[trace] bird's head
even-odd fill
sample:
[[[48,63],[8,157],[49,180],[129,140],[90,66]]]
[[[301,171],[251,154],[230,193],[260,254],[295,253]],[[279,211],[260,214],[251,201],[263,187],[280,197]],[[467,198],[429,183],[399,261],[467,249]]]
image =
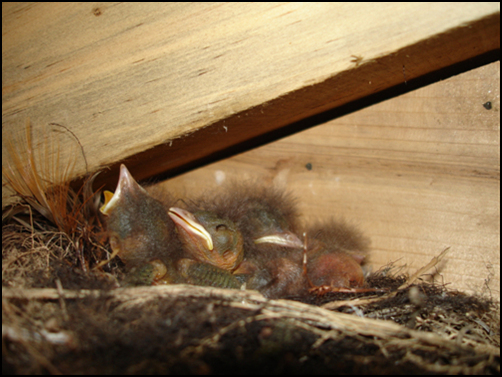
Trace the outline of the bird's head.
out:
[[[252,234],[253,242],[256,244],[271,244],[291,248],[302,248],[303,244],[296,234],[293,233],[289,228],[289,224],[283,215],[276,211],[272,211],[270,207],[257,202],[251,207],[246,215],[248,219],[249,232]]]
[[[135,264],[144,262],[165,252],[170,243],[170,238],[174,228],[162,203],[151,197],[134,179],[125,165],[121,165],[119,181],[115,193],[105,191],[105,203],[99,210],[106,216],[107,228],[110,239],[110,244],[114,255],[118,255],[126,264]]]
[[[238,228],[231,220],[219,217],[215,213],[207,211],[201,211],[192,213],[181,208],[171,207],[168,213],[175,225],[185,250],[191,258],[200,261],[205,262],[226,270],[232,271],[236,269],[242,261],[244,256],[242,235]]]

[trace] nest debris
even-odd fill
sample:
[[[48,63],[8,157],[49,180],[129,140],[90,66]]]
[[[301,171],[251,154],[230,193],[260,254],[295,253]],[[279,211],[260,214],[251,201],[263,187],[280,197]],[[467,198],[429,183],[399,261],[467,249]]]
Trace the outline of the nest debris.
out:
[[[368,277],[369,286],[388,287],[389,293],[367,294],[330,293],[320,296],[298,297],[291,300],[270,300],[255,291],[179,285],[151,287],[117,288],[115,276],[122,270],[118,260],[110,264],[106,273],[76,269],[77,258],[72,241],[58,231],[30,232],[23,226],[11,224],[3,228],[3,274],[2,305],[3,373],[95,374],[196,373],[212,374],[241,373],[336,373],[385,374],[389,373],[500,374],[500,324],[499,305],[491,300],[471,296],[420,280],[420,273],[410,277],[393,274],[393,265]]]

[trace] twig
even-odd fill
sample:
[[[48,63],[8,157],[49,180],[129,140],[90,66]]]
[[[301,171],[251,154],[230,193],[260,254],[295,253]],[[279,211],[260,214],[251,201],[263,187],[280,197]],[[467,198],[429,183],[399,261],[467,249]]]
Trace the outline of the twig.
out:
[[[425,266],[416,271],[405,283],[398,288],[398,290],[403,290],[407,288],[413,284],[419,277],[423,275],[429,270],[438,264],[444,257],[447,253],[451,247],[449,246],[442,251],[439,256],[435,257],[433,257],[429,263]]]
[[[399,292],[404,290],[412,285],[417,279],[439,263],[444,257],[450,248],[448,247],[442,251],[439,256],[433,257],[431,261],[425,266],[416,271],[413,275],[408,278],[407,281],[394,291],[376,298],[370,299],[360,299],[341,301],[335,301],[327,303],[321,306],[326,309],[331,309],[331,310],[339,308],[343,306],[357,305],[358,306],[371,304],[385,300],[396,296]]]

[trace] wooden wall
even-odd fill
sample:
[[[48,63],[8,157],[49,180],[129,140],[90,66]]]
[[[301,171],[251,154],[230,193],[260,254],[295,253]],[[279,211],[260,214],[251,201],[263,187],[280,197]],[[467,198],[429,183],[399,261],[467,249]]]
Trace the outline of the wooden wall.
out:
[[[300,210],[306,223],[340,217],[358,225],[372,240],[372,262],[374,270],[393,261],[398,265],[406,265],[411,272],[425,265],[447,247],[451,247],[448,255],[437,271],[436,281],[449,283],[454,287],[465,291],[489,294],[500,298],[500,63],[496,62],[332,120],[283,139],[186,173],[162,183],[165,188],[181,197],[197,196],[224,185],[227,180],[255,180],[291,190],[298,197]],[[483,106],[490,101],[493,107],[489,110]]]

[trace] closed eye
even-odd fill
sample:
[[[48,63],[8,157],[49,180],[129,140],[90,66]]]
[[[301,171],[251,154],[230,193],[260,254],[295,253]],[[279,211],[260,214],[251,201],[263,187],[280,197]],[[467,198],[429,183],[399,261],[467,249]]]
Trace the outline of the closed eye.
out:
[[[219,231],[228,229],[226,228],[228,227],[224,224],[220,224],[216,226],[216,230]]]

